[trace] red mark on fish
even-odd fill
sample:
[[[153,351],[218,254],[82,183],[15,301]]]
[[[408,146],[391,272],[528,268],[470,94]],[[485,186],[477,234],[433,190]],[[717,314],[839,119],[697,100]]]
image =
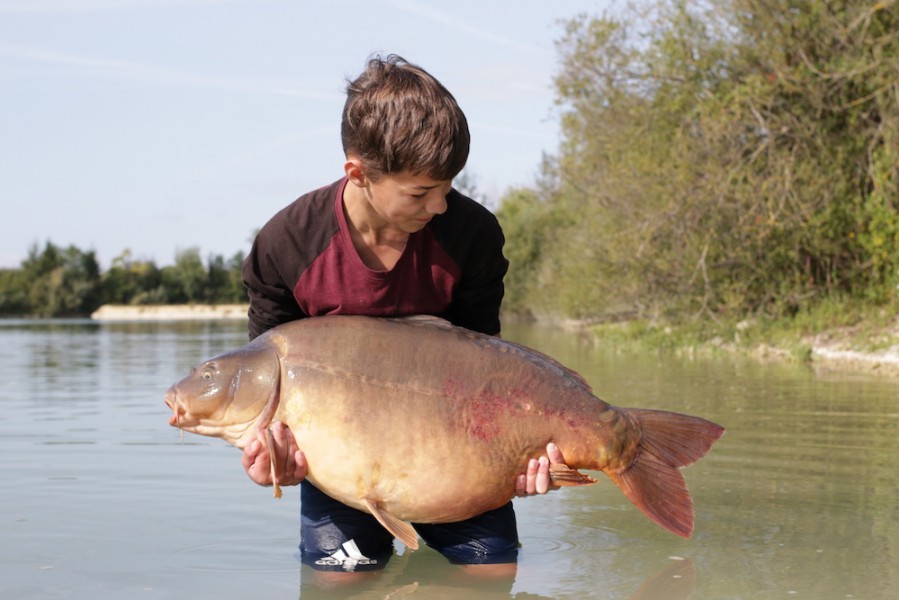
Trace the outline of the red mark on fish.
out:
[[[531,410],[531,403],[526,399],[530,396],[524,388],[509,389],[502,395],[488,389],[467,389],[464,383],[456,380],[446,380],[443,385],[443,394],[453,402],[457,415],[471,437],[488,442],[502,432],[503,417],[526,414]]]

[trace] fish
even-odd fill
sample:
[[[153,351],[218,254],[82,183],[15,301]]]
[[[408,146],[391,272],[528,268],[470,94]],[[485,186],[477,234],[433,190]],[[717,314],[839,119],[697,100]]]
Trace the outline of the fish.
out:
[[[164,394],[172,426],[200,435],[218,437],[241,450],[261,433],[271,436],[270,425],[278,420],[289,427],[306,457],[309,481],[334,499],[372,515],[410,550],[419,547],[413,523],[448,523],[460,521],[502,506],[515,496],[515,478],[526,471],[529,460],[543,455],[548,442],[557,444],[567,464],[551,466],[550,481],[557,486],[585,486],[598,481],[580,470],[603,472],[651,521],[686,539],[694,530],[694,504],[680,469],[702,458],[725,431],[720,425],[699,417],[661,410],[616,407],[599,398],[583,377],[546,354],[502,338],[468,330],[436,317],[418,316],[395,318],[344,315],[307,318],[278,325],[246,344],[198,364]],[[278,472],[272,465],[275,495],[279,497]]]

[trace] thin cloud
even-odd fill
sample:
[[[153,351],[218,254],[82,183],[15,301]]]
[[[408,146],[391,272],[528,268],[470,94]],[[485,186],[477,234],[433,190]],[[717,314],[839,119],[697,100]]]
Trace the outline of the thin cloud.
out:
[[[430,19],[455,30],[478,38],[488,42],[519,51],[537,54],[543,53],[540,49],[534,45],[527,44],[505,36],[486,30],[446,12],[414,0],[387,0],[387,3],[397,9]]]
[[[512,135],[520,137],[529,138],[545,141],[552,141],[554,137],[551,132],[550,134],[518,128],[496,126],[496,125],[475,121],[469,123],[473,130],[477,130],[490,131],[506,135]]]
[[[233,3],[242,0],[1,0],[0,5],[0,13],[45,14],[109,11],[117,11],[194,6]]]
[[[16,59],[60,66],[65,68],[68,74],[77,77],[107,79],[141,86],[162,87],[190,87],[226,90],[288,96],[331,101],[343,99],[343,93],[303,89],[282,82],[259,81],[248,79],[207,76],[174,69],[143,64],[137,62],[80,55],[33,47],[0,44],[0,56]]]

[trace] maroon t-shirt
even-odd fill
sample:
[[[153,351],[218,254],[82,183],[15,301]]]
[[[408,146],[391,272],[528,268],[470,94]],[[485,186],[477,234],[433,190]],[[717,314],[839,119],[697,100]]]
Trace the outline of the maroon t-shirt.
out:
[[[503,280],[508,264],[502,253],[504,239],[496,217],[481,205],[453,190],[447,196],[447,211],[433,218],[424,229],[411,235],[399,260],[390,271],[372,270],[364,264],[353,246],[342,205],[343,190],[347,182],[345,178],[333,184],[304,195],[277,213],[260,231],[244,264],[243,277],[250,298],[249,329],[251,338],[279,324],[304,317],[340,314],[361,314],[373,316],[438,315],[460,326],[489,334],[500,333],[499,310],[503,295]]]

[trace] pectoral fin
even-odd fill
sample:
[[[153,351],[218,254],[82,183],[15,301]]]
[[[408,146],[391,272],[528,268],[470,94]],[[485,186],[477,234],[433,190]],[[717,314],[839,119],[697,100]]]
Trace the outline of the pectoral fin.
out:
[[[363,498],[362,503],[369,512],[392,534],[411,550],[417,550],[419,546],[417,532],[410,524],[395,517],[389,513],[381,509],[377,502],[368,498]]]
[[[597,480],[565,465],[551,465],[549,471],[551,483],[557,486],[578,486],[595,484]]]

